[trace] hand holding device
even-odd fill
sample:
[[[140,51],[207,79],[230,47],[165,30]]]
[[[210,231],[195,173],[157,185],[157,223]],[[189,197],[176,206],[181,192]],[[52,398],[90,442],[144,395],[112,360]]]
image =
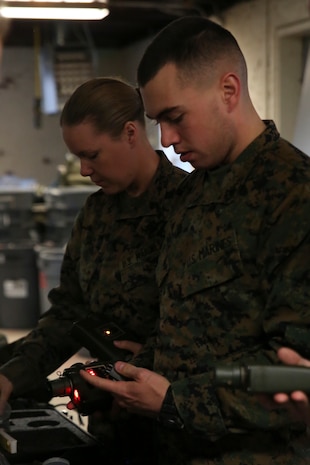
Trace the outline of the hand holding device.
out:
[[[125,379],[114,370],[114,363],[119,360],[126,361],[130,359],[132,354],[126,350],[118,348],[113,344],[115,340],[127,339],[125,332],[113,322],[109,322],[103,323],[94,316],[89,316],[86,318],[78,321],[73,324],[70,333],[82,346],[87,348],[99,361],[92,362],[87,364],[77,363],[64,370],[62,375],[57,379],[49,382],[49,389],[52,397],[58,397],[69,396],[73,404],[81,415],[88,415],[94,411],[100,409],[107,409],[111,404],[113,399],[111,394],[93,386],[86,382],[80,375],[80,370],[85,370],[92,375],[117,381]]]
[[[92,386],[83,379],[80,375],[80,370],[84,370],[94,376],[98,376],[104,378],[117,381],[125,379],[116,372],[112,364],[95,361],[87,364],[77,363],[64,370],[63,374],[58,378],[49,382],[49,387],[52,397],[61,397],[68,396],[75,407],[81,415],[88,415],[96,410],[102,409],[106,409],[111,405],[112,399],[110,394]]]

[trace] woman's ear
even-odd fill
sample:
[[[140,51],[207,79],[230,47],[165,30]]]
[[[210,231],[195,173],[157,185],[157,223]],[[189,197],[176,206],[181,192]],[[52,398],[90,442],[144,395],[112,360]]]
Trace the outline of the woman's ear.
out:
[[[136,131],[137,129],[135,123],[131,121],[129,121],[125,124],[123,132],[124,136],[129,143],[133,143],[136,135]]]

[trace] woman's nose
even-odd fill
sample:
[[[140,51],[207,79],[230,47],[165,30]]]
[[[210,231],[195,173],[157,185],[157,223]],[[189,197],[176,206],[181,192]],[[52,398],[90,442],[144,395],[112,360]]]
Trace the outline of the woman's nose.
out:
[[[90,176],[91,173],[92,175],[92,169],[88,162],[89,161],[84,160],[80,160],[80,172],[81,176],[85,177]]]

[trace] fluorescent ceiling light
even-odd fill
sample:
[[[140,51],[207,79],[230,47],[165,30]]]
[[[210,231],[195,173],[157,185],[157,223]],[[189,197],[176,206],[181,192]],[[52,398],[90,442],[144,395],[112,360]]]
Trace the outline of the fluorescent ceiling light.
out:
[[[30,2],[21,0],[22,1],[6,1],[0,2],[0,17],[16,19],[33,19],[76,20],[100,20],[105,18],[109,14],[109,10],[106,6],[106,3],[88,1],[83,2],[57,1],[46,2],[34,1]]]

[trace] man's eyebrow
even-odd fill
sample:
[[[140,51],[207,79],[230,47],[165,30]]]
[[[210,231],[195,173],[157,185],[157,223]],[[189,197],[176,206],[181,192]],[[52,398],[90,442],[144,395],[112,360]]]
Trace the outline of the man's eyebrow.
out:
[[[158,120],[162,119],[167,115],[178,108],[179,107],[175,106],[173,107],[169,107],[162,110],[158,115],[154,116],[153,116],[146,114],[146,117],[149,119],[154,120]]]

